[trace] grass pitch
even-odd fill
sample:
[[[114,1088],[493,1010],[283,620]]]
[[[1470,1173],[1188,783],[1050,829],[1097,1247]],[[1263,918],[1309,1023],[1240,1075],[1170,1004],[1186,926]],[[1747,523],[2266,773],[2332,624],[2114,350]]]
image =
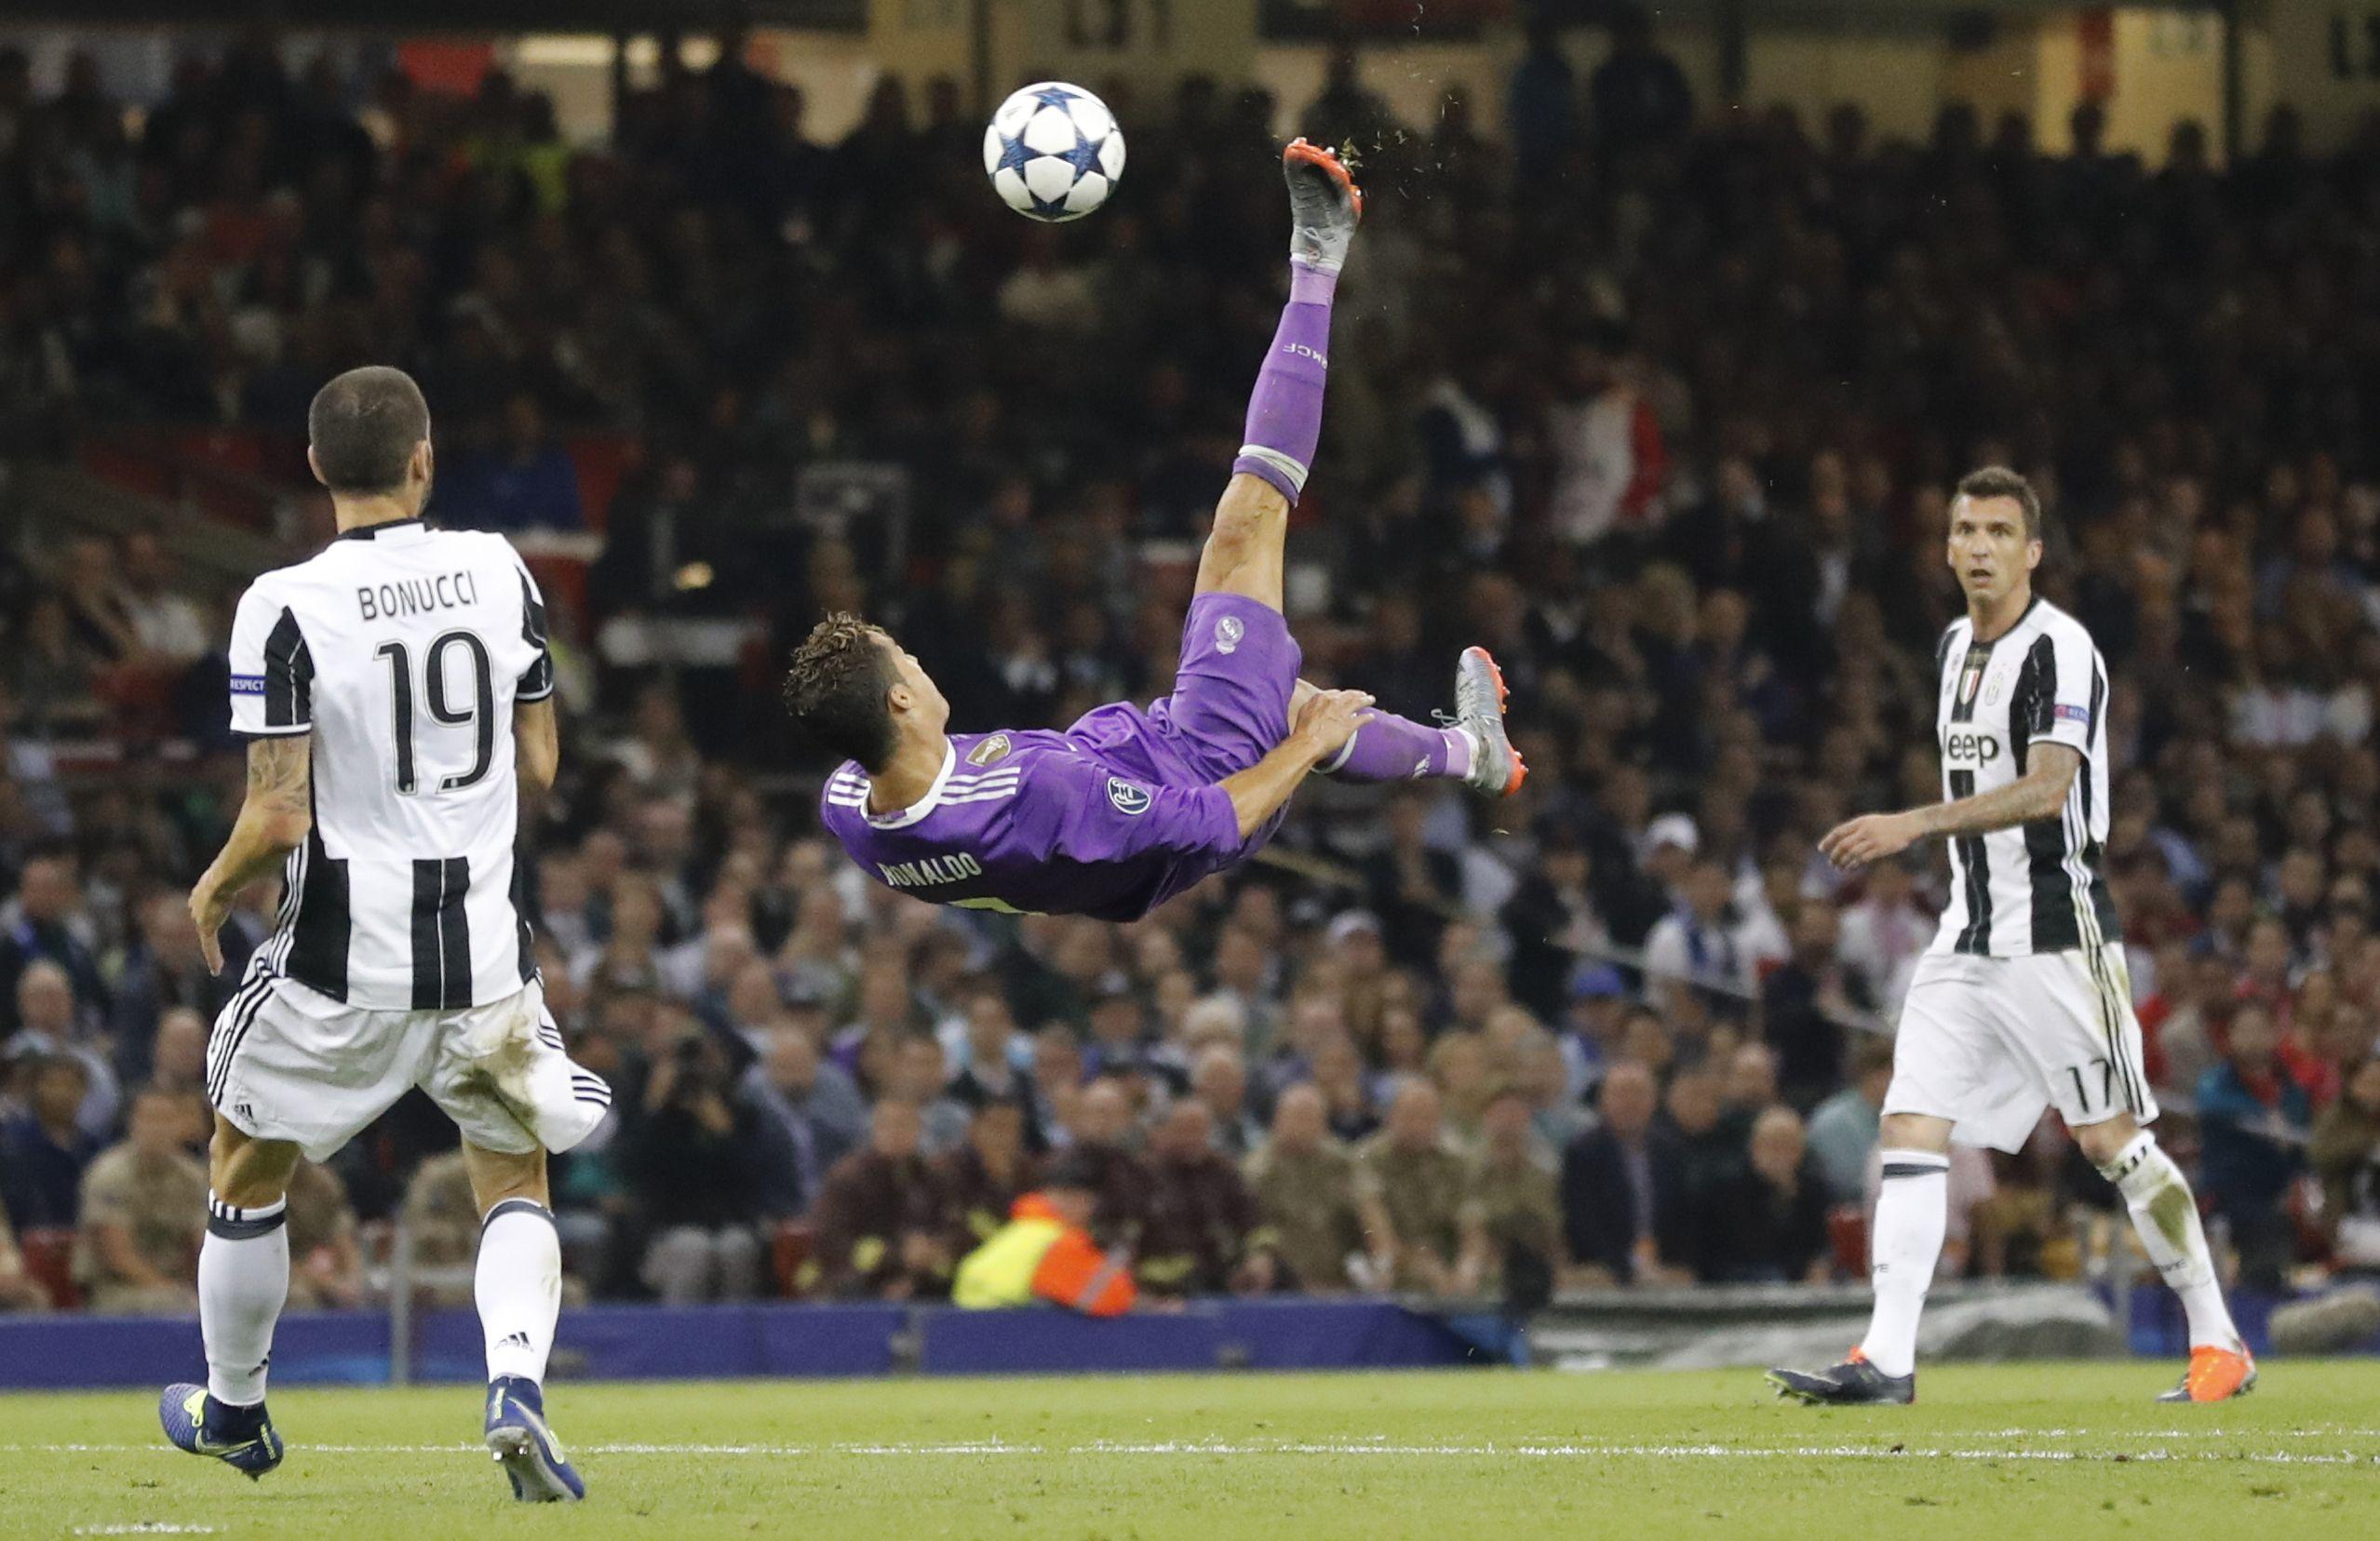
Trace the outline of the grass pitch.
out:
[[[1615,1536],[2380,1536],[2380,1361],[2272,1363],[2253,1397],[2211,1409],[2154,1404],[2175,1367],[2141,1363],[1928,1368],[1914,1409],[1815,1410],[1777,1402],[1755,1374],[1527,1373],[555,1386],[549,1411],[591,1488],[582,1507],[515,1506],[477,1440],[475,1389],[287,1390],[273,1399],[289,1460],[260,1485],[162,1445],[150,1393],[0,1396],[0,1535],[183,1534],[363,1541],[373,1538],[801,1535],[825,1537],[1224,1538]]]

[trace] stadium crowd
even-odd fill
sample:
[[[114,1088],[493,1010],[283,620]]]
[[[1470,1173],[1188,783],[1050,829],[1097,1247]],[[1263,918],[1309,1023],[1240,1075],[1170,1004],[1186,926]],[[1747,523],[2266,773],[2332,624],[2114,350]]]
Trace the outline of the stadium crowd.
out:
[[[1590,76],[1534,38],[1490,138],[1462,94],[1410,126],[1338,65],[1299,127],[1358,152],[1374,201],[1343,291],[1324,451],[1293,539],[1292,610],[1311,670],[1417,717],[1442,704],[1460,645],[1495,649],[1534,777],[1515,802],[1315,786],[1266,861],[1131,926],[929,909],[871,884],[817,836],[817,764],[777,721],[767,674],[598,645],[617,621],[742,620],[784,648],[829,608],[887,620],[945,686],[960,726],[1062,724],[1097,702],[1164,690],[1186,592],[1177,560],[1223,483],[1282,282],[1274,101],[1193,78],[1166,104],[1111,90],[1133,155],[1117,201],[1080,226],[1018,221],[980,186],[979,130],[948,81],[912,103],[891,77],[840,144],[805,138],[800,94],[727,61],[626,98],[611,146],[566,147],[546,102],[494,74],[473,100],[284,66],[261,42],[191,62],[136,122],[85,60],[49,97],[0,48],[0,454],[40,454],[140,422],[289,432],[321,380],[365,360],[413,370],[438,415],[440,518],[511,530],[601,529],[584,614],[565,618],[566,774],[528,824],[546,996],[580,1059],[612,1081],[615,1119],[555,1177],[573,1274],[597,1295],[929,1297],[1056,1152],[1096,1165],[1096,1228],[1154,1293],[1383,1288],[1529,1300],[1559,1286],[1825,1279],[1841,1267],[1828,1215],[1866,1195],[1892,1014],[1940,898],[1937,854],[1845,878],[1813,846],[1843,815],[1937,797],[1930,649],[1958,602],[1938,540],[1947,485],[1975,462],[2028,471],[2051,509],[2044,586],[2089,624],[2113,666],[2114,878],[2166,1128],[2248,1278],[2277,1284],[2304,1264],[2380,1270],[2380,766],[2379,130],[2334,157],[2305,153],[2287,112],[2227,170],[2186,124],[2156,170],[2105,148],[2089,106],[2064,158],[1954,105],[1927,143],[1874,142],[1854,107],[1810,127],[1777,111],[1696,133],[1683,79],[1639,36]],[[0,565],[7,643],[0,796],[0,1308],[74,1293],[95,1309],[186,1309],[200,1225],[207,1027],[228,990],[201,969],[181,894],[224,831],[241,776],[219,708],[225,596],[188,591],[155,543],[20,536]],[[324,1304],[362,1298],[371,1226],[404,1213],[428,1263],[466,1261],[476,1231],[450,1127],[416,1097],[291,1196],[302,1289]],[[1960,1157],[1947,1270],[2073,1277],[2104,1189],[2051,1119],[2018,1158]],[[186,679],[201,772],[62,770],[61,745],[111,734],[127,677]],[[788,515],[808,475],[891,466],[906,537]],[[587,509],[562,434],[610,433],[634,448],[617,498]],[[228,939],[235,966],[268,931],[276,895],[253,893]]]

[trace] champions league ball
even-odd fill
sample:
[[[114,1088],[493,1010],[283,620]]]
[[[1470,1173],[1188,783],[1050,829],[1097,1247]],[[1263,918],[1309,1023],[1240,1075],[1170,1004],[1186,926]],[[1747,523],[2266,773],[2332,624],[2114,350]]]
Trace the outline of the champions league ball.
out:
[[[1124,139],[1107,106],[1090,92],[1067,83],[1044,82],[1019,88],[998,107],[984,140],[984,167],[1001,198],[1019,213],[1045,222],[1063,222],[1091,212],[1106,200],[1125,165]]]

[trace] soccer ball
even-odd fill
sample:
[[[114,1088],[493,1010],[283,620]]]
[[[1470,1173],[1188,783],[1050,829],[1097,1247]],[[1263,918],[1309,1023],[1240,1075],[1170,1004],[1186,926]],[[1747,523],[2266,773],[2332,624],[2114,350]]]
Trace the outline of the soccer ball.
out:
[[[1106,200],[1124,167],[1124,138],[1106,105],[1087,90],[1061,82],[1042,82],[1018,89],[998,107],[984,140],[984,167],[1001,198],[1017,212],[1047,223],[1069,221],[1093,211]]]

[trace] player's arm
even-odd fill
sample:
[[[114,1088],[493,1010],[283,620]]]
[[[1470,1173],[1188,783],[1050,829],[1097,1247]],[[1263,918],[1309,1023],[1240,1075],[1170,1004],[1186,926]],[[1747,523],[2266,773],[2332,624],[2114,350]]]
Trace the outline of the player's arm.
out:
[[[1978,836],[2059,816],[2083,761],[2081,751],[2062,744],[2046,743],[2034,744],[2027,774],[2010,784],[1964,797],[1894,813],[1864,815],[1839,825],[1822,839],[1819,848],[1837,867],[1849,868],[1892,856],[1922,838]]]
[[[241,810],[221,852],[193,888],[189,905],[209,971],[220,972],[222,966],[219,933],[238,893],[276,868],[311,831],[311,734],[300,733],[255,739],[249,745],[247,787]]]
[[[558,776],[559,755],[558,717],[551,694],[542,699],[516,702],[515,727],[518,779],[523,787],[540,792],[551,790]]]
[[[1242,840],[1245,839],[1278,812],[1313,768],[1337,755],[1370,714],[1375,697],[1360,691],[1316,690],[1308,698],[1289,736],[1256,765],[1227,778],[1218,784],[1230,800]]]

